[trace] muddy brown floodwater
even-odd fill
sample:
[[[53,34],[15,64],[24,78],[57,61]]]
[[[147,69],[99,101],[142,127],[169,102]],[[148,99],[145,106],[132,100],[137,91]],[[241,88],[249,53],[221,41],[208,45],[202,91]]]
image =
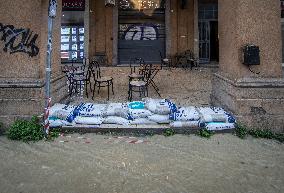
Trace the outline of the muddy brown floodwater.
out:
[[[0,137],[0,193],[7,193],[139,193],[185,193],[189,192],[204,193],[210,192],[223,193],[240,193],[244,192],[267,193],[284,193],[284,145],[272,140],[250,138],[242,140],[230,134],[221,134],[215,135],[210,139],[204,139],[194,135],[187,136],[177,135],[171,137],[157,136],[143,138],[139,137],[116,137],[92,134],[74,134],[60,137],[51,142],[42,141],[30,144],[9,140],[4,136]]]

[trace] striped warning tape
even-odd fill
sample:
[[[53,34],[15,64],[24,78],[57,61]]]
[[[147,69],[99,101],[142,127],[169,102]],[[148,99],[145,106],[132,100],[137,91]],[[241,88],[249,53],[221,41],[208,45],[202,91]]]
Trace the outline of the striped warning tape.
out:
[[[125,142],[131,144],[137,144],[146,143],[150,142],[150,141],[142,139],[139,139],[135,137],[121,136],[123,137],[112,137],[107,139],[110,140],[106,143],[110,143]]]
[[[46,108],[45,107],[44,118],[44,130],[46,135],[49,135],[49,125],[50,127],[49,122],[49,113],[51,105],[51,98],[48,98],[48,102]]]

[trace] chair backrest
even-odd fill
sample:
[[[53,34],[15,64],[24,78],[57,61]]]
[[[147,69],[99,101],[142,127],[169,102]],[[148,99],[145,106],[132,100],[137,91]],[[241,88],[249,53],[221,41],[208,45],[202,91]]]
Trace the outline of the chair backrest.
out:
[[[129,64],[131,70],[131,74],[134,73],[135,73],[137,65],[139,68],[140,66],[145,64],[145,62],[143,58],[139,57],[135,58],[131,58]]]
[[[151,64],[145,64],[141,70],[143,76],[143,80],[147,83],[145,84],[149,84],[149,82],[151,79],[152,75],[153,65]]]
[[[95,81],[96,79],[101,77],[100,66],[99,62],[95,60],[93,60],[90,64],[90,65],[89,69],[91,74],[93,75],[94,79]]]

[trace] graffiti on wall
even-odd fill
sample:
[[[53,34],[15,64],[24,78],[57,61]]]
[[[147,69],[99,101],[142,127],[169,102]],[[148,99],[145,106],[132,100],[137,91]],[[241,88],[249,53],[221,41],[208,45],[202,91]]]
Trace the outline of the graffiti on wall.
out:
[[[3,50],[6,52],[10,52],[10,54],[12,54],[18,52],[22,52],[26,53],[31,57],[37,56],[39,52],[39,48],[36,45],[36,41],[38,37],[38,34],[34,34],[32,33],[34,32],[29,29],[24,29],[22,28],[18,29],[16,28],[12,25],[4,25],[0,22],[0,40],[2,40],[5,44]]]
[[[129,40],[154,40],[158,39],[158,29],[156,25],[150,24],[143,24],[141,25],[133,25],[129,26],[125,32],[124,33],[124,38],[122,39]]]

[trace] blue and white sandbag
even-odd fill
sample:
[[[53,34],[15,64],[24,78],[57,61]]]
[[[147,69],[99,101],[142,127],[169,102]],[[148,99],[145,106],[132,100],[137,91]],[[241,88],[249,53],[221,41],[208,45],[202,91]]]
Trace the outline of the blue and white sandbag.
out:
[[[51,120],[49,120],[49,125],[51,128],[60,127],[68,125],[70,125],[70,123],[64,120],[58,119],[53,120],[55,119]]]
[[[128,104],[126,103],[109,103],[107,106],[106,110],[104,115],[107,116],[119,116],[117,117],[127,118],[128,116]]]
[[[146,118],[139,118],[135,119],[131,121],[130,122],[131,125],[157,125],[157,123]]]
[[[168,124],[172,121],[169,119],[169,115],[163,115],[155,114],[150,116],[147,118],[151,121],[161,124]]]
[[[146,109],[129,109],[128,118],[130,120],[136,119],[139,118],[146,118],[154,114],[150,111]]]
[[[152,112],[152,113],[156,114],[165,115],[175,112],[177,109],[175,104],[169,100],[167,99],[159,99],[145,98],[144,97],[143,102],[145,102],[145,108],[146,108]]]
[[[206,122],[204,123],[213,122],[220,122],[235,123],[235,118],[230,114],[225,111],[221,108],[215,107],[200,107],[196,109],[199,113],[201,122]]]
[[[175,128],[184,127],[196,128],[199,127],[199,121],[173,121],[175,122],[171,122],[170,125],[170,126]]]
[[[235,123],[231,123],[225,122],[227,123],[217,122],[213,122],[206,124],[205,128],[208,130],[213,131],[225,130],[230,129],[234,129],[235,127]]]
[[[200,117],[199,118],[199,114],[196,110],[195,107],[191,106],[187,107],[179,107],[176,112],[171,113],[170,115],[170,119],[176,121],[198,121]]]
[[[104,118],[103,123],[106,124],[113,124],[124,125],[128,125],[130,124],[129,120],[126,119],[122,117],[114,116],[108,116]]]
[[[107,107],[107,105],[106,104],[102,104],[86,103],[80,103],[75,109],[73,113],[75,117],[78,116],[86,116],[90,117],[97,116],[103,116]]]
[[[80,116],[76,116],[74,120],[74,122],[78,124],[93,125],[99,125],[103,123],[104,119],[103,117],[98,116],[90,117]]]
[[[53,105],[50,109],[49,113],[49,117],[52,117],[63,120],[68,120],[68,117],[74,114],[73,113],[73,112],[76,107],[77,106],[72,105],[68,105],[56,103],[56,104]]]

